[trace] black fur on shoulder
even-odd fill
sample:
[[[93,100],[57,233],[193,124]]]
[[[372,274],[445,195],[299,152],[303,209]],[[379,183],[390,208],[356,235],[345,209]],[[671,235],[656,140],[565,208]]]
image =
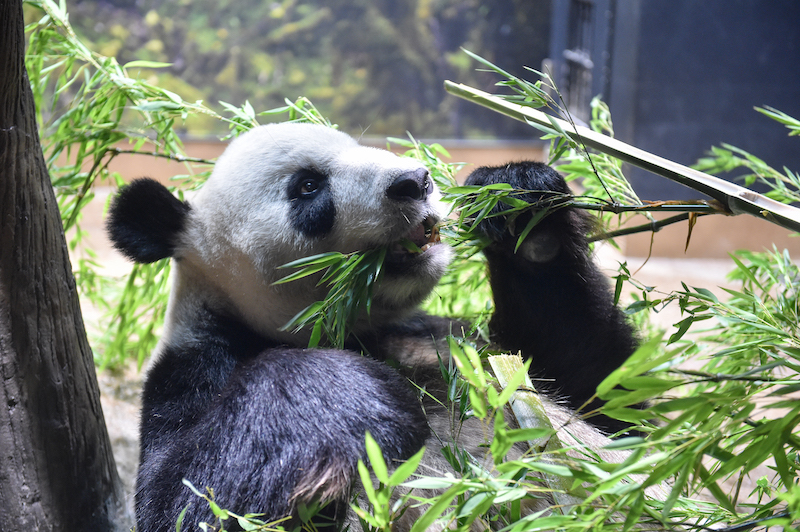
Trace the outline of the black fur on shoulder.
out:
[[[175,517],[188,505],[184,523],[214,522],[207,504],[180,483],[185,478],[200,490],[213,486],[217,504],[236,513],[261,512],[265,521],[296,515],[297,505],[314,501],[331,501],[326,514],[336,522],[343,517],[352,484],[357,477],[356,460],[365,458],[364,439],[368,430],[380,446],[388,463],[409,458],[422,447],[430,432],[420,405],[404,378],[383,363],[347,351],[277,347],[239,323],[203,308],[198,315],[196,337],[180,345],[168,346],[150,372],[145,386],[142,419],[142,447],[136,499],[138,532],[172,531]],[[281,523],[290,530],[293,523]]]
[[[492,340],[506,350],[523,352],[524,356],[532,359],[532,374],[546,379],[539,387],[564,395],[571,407],[578,409],[595,394],[597,385],[632,354],[638,342],[624,315],[614,304],[608,281],[592,260],[586,236],[593,224],[586,212],[563,206],[554,209],[539,222],[516,252],[517,237],[499,222],[485,222],[480,228],[493,242],[485,249],[495,304],[495,312],[490,323]],[[465,182],[471,185],[509,183],[516,188],[534,191],[556,191],[559,195],[571,194],[566,182],[555,170],[539,162],[519,162],[497,167],[478,168]],[[615,432],[628,427],[623,423],[601,415],[587,420],[603,429]],[[529,194],[522,199],[533,202],[548,198],[546,192]],[[515,225],[521,230],[530,218],[518,218]],[[595,408],[602,403],[594,400],[584,411]]]
[[[179,236],[184,228],[186,218],[191,206],[173,196],[166,187],[153,179],[143,178],[135,180],[121,189],[111,205],[107,222],[107,230],[115,248],[134,261],[142,263],[150,263],[173,255]]]

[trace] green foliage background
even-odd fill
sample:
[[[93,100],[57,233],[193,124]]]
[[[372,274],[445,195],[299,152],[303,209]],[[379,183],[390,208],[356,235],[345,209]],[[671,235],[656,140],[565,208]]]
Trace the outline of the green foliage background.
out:
[[[478,50],[491,61],[502,57],[507,64],[539,66],[548,51],[549,1],[501,0],[494,2],[471,0],[284,0],[272,2],[220,0],[117,0],[111,1],[83,0],[69,4],[72,26],[92,49],[123,64],[135,59],[171,63],[167,68],[140,74],[153,84],[183,95],[184,99],[217,105],[217,101],[240,102],[247,100],[258,110],[283,105],[284,98],[309,97],[323,114],[351,133],[367,130],[370,135],[404,135],[406,131],[424,131],[426,136],[454,138],[465,136],[517,136],[527,134],[526,128],[444,95],[442,79],[459,79],[481,86],[491,86],[492,80],[474,69],[459,47]],[[197,135],[220,132],[219,123],[209,117],[194,117],[179,127]]]

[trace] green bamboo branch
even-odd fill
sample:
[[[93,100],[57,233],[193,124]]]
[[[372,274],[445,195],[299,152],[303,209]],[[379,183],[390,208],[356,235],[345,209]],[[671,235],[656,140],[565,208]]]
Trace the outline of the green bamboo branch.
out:
[[[702,202],[696,201],[651,202],[640,205],[631,205],[604,203],[587,203],[576,201],[569,202],[569,205],[584,210],[589,210],[619,214],[627,212],[660,212],[667,213],[674,212],[704,214],[721,214],[730,215],[731,213],[726,211],[722,205],[711,203],[713,202]]]
[[[782,227],[795,231],[800,231],[800,209],[778,202],[748,189],[655,155],[584,127],[575,125],[531,108],[506,101],[502,98],[462,84],[445,81],[445,89],[449,93],[513,118],[557,134],[562,132],[573,141],[607,154],[698,191],[720,202],[730,214],[748,213],[765,219]]]
[[[588,242],[594,242],[602,240],[606,240],[643,232],[651,232],[655,233],[664,227],[676,223],[688,220],[692,213],[685,212],[671,217],[659,220],[654,220],[648,223],[607,232],[599,233],[590,237]],[[704,216],[710,213],[701,212],[696,214],[696,216]]]
[[[154,151],[149,151],[131,150],[115,148],[108,148],[107,152],[113,153],[116,155],[126,154],[147,156],[157,158],[162,158],[177,162],[207,165],[211,166],[216,162],[212,159],[208,159],[188,156],[172,153],[165,153]]]

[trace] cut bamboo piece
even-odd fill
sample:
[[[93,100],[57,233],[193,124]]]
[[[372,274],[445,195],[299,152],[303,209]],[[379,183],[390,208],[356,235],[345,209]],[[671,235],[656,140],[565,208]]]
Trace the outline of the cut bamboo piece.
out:
[[[546,463],[555,463],[549,457],[562,448],[560,441],[540,399],[533,386],[531,378],[526,374],[521,387],[515,392],[509,402],[513,412],[521,428],[541,428],[553,430],[553,434],[547,438],[529,441],[532,450],[540,455],[539,459]],[[568,513],[572,507],[585,500],[585,494],[582,488],[571,489],[572,481],[567,478],[551,474],[542,474],[547,487],[551,489],[555,502],[563,513]],[[525,371],[522,359],[519,355],[493,355],[488,358],[489,363],[501,387],[505,388],[517,372]]]

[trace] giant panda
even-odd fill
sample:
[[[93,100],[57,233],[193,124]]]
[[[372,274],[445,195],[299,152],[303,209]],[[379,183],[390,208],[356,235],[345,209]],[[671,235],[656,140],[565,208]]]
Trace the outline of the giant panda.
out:
[[[321,125],[285,123],[257,127],[235,139],[220,157],[209,180],[190,202],[181,201],[155,180],[140,179],[121,189],[111,205],[107,226],[113,245],[134,261],[146,263],[172,257],[173,279],[166,320],[142,393],[140,460],[135,497],[137,532],[173,531],[177,517],[185,507],[184,528],[213,518],[208,506],[181,483],[184,478],[199,488],[212,487],[219,506],[238,513],[259,512],[266,521],[288,516],[296,522],[300,504],[328,502],[326,510],[336,525],[347,519],[358,459],[365,457],[365,435],[368,431],[380,446],[388,463],[409,458],[425,444],[425,471],[445,473],[449,468],[439,449],[450,440],[450,412],[432,396],[445,394],[438,359],[447,355],[445,337],[461,330],[458,322],[425,314],[418,309],[448,267],[452,251],[436,237],[436,227],[445,215],[438,191],[425,167],[416,160],[362,145],[342,132]],[[498,217],[488,219],[479,229],[489,243],[485,250],[495,302],[490,339],[501,348],[533,358],[532,373],[544,379],[563,401],[544,400],[551,419],[569,426],[600,447],[607,442],[603,433],[619,429],[613,420],[595,418],[595,426],[576,420],[573,411],[593,395],[596,385],[635,349],[636,337],[613,302],[603,276],[591,260],[586,239],[589,219],[579,211],[562,207],[543,219],[516,253],[513,227]],[[331,251],[349,252],[389,246],[381,282],[375,289],[371,312],[355,325],[349,349],[307,348],[310,333],[286,331],[282,328],[295,314],[326,294],[311,278],[274,285],[286,272],[277,268],[298,258]],[[526,199],[534,202],[549,194],[569,194],[566,183],[553,169],[541,163],[526,162],[475,170],[467,183],[481,185],[504,182],[529,192]],[[485,440],[484,426],[469,427],[469,419],[459,434],[466,449],[479,457]],[[409,510],[394,530],[408,530],[417,514]],[[409,239],[420,248],[415,253],[396,243]],[[427,390],[422,399],[410,381]]]

